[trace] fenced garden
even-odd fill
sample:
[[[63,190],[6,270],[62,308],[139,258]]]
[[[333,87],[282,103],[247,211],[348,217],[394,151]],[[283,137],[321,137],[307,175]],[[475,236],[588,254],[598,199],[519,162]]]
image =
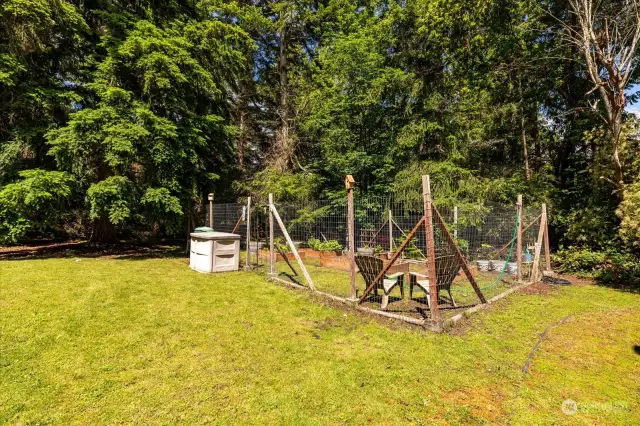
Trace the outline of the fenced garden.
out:
[[[547,214],[545,205],[526,206],[520,196],[512,205],[492,203],[436,203],[437,195],[431,193],[429,179],[424,177],[422,199],[395,197],[358,197],[351,182],[347,180],[344,198],[329,200],[315,200],[302,203],[280,202],[272,198],[266,203],[213,204],[212,228],[220,231],[241,233],[244,244],[246,268],[261,271],[274,281],[309,290],[369,312],[440,330],[460,319],[466,311],[476,310],[520,287],[541,278],[543,269],[551,270],[547,234]]]

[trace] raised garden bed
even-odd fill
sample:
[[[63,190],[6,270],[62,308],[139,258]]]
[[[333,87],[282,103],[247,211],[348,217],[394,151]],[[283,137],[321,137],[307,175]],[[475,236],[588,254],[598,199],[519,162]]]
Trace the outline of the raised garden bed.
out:
[[[304,253],[306,257],[307,258],[320,259],[321,253],[323,252],[309,248],[301,248],[297,250],[300,254]]]
[[[269,251],[263,250],[262,250],[258,252],[259,254],[260,259],[267,261],[269,261]],[[277,253],[276,252],[275,260],[278,261],[284,261],[284,259],[281,254]],[[287,253],[287,259],[290,260],[295,260],[295,257],[293,253]],[[301,259],[305,259],[305,253],[303,252],[299,252],[300,257]]]
[[[348,271],[350,266],[349,256],[345,256],[340,252],[320,252],[320,266],[325,267]]]

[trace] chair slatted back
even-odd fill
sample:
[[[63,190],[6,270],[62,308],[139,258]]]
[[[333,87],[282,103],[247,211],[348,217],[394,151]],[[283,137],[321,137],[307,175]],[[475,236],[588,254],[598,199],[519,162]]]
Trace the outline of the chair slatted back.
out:
[[[441,268],[438,267],[438,262],[436,262],[437,280],[437,287],[441,289],[449,290],[453,282],[460,271],[461,265],[457,259],[452,262],[441,262],[446,264]]]
[[[383,261],[377,257],[371,256],[361,256],[359,255],[355,257],[355,262],[359,270],[365,281],[367,287],[371,285],[379,274],[383,269]]]

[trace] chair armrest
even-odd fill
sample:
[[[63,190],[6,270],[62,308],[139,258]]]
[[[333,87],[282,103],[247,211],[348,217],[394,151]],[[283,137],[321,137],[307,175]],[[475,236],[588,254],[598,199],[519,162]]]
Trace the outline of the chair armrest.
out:
[[[410,275],[420,278],[427,278],[428,276],[424,274],[416,272],[410,272]]]
[[[388,275],[384,275],[388,278],[391,279],[397,278],[401,276],[404,276],[405,273],[403,272],[399,272],[392,274]]]

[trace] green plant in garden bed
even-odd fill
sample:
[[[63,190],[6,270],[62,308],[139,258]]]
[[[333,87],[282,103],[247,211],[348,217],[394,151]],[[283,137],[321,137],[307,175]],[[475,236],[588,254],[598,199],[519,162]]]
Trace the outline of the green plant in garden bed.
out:
[[[410,241],[405,248],[403,252],[404,257],[410,259],[422,259],[423,257],[420,250]],[[406,235],[404,236],[396,238],[396,245],[399,246],[404,243],[406,239]]]
[[[338,252],[342,251],[343,247],[337,240],[319,241],[321,240],[312,237],[308,239],[307,244],[311,249],[323,252]]]
[[[319,239],[312,237],[308,239],[307,244],[311,249],[320,251],[319,250],[319,247],[321,243],[321,242]]]

